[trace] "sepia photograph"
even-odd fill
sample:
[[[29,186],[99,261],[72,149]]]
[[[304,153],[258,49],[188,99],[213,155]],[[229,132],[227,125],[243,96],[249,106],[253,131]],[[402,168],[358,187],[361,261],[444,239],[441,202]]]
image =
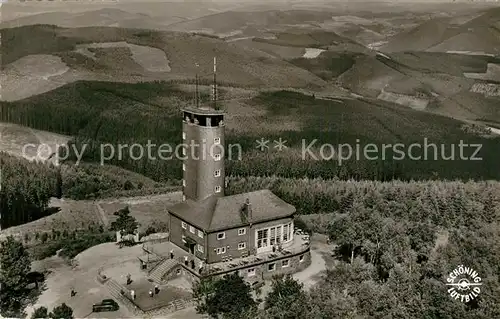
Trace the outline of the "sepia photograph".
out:
[[[0,318],[51,319],[105,318],[122,319],[500,319],[500,0],[0,0]]]

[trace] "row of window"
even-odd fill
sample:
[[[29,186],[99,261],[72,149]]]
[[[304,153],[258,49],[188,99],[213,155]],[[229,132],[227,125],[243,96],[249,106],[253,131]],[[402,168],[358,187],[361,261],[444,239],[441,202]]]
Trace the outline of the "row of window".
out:
[[[284,243],[291,241],[293,238],[292,234],[293,232],[293,223],[288,223],[290,224],[280,225],[276,226],[257,230],[257,236],[256,241],[257,239],[256,245],[258,249],[267,247],[277,245],[283,242]]]
[[[221,232],[217,234],[217,240],[222,240],[226,238],[225,233],[226,232]],[[242,228],[238,229],[238,236],[241,236],[246,234],[246,228]]]
[[[214,174],[215,177],[219,177],[220,175],[220,169],[219,169],[215,171]],[[182,181],[182,186],[186,187],[186,181],[184,178]],[[216,189],[217,187],[217,186],[215,187]],[[220,189],[220,186],[218,186],[219,187]]]
[[[215,137],[214,140],[214,144],[216,145],[220,144],[221,140],[220,142],[220,137]],[[182,135],[183,140],[184,140],[188,137],[186,137],[186,132],[183,132]]]
[[[226,247],[220,247],[213,250],[215,251],[217,255],[224,254],[227,252]],[[246,242],[240,242],[238,245],[238,250],[242,250],[246,248]],[[229,249],[229,246],[228,247]]]
[[[215,161],[220,161],[221,159],[221,154],[214,154],[213,157]],[[182,148],[182,154],[185,158],[186,154],[186,148]]]
[[[286,268],[290,266],[290,259],[286,259],[281,261],[281,268]],[[254,276],[256,273],[256,272],[255,268],[251,268],[247,270],[247,273],[248,277]],[[272,263],[268,264],[268,271],[272,271],[276,270],[276,263]],[[304,257],[302,254],[299,258],[299,262],[303,262],[304,261]]]
[[[204,236],[202,231],[200,230],[198,230],[194,227],[190,225],[189,226],[189,231],[194,234],[196,234],[199,236],[197,237],[203,238]],[[187,230],[188,228],[188,227],[187,223],[183,222],[181,222],[181,226],[182,228]]]

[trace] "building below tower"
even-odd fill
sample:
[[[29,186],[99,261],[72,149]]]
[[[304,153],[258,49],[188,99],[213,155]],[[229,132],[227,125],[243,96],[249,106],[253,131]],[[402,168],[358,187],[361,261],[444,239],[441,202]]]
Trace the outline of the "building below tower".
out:
[[[224,156],[225,136],[224,111],[206,108],[183,108],[183,143],[186,147],[183,156],[183,201],[167,208],[169,216],[169,242],[144,245],[144,250],[149,254],[140,261],[150,273],[151,280],[161,282],[185,275],[194,280],[206,276],[218,276],[237,271],[244,278],[253,282],[265,279],[280,273],[294,273],[310,265],[310,254],[309,237],[294,226],[295,207],[287,203],[267,189],[229,196],[224,195],[225,177]]]

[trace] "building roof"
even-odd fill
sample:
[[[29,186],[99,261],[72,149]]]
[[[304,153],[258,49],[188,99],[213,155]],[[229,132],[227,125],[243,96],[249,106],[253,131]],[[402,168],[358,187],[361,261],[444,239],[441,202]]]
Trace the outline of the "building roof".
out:
[[[214,209],[217,202],[217,197],[210,197],[202,201],[194,201],[190,199],[174,205],[168,208],[169,212],[177,216],[182,219],[188,223],[204,230],[208,230],[210,226],[211,221]]]
[[[171,206],[168,210],[174,215],[180,218],[190,224],[209,232],[242,226],[251,223],[256,223],[288,217],[295,213],[295,207],[287,203],[267,189],[257,191],[222,197],[213,196],[198,202],[189,199],[181,203]],[[251,212],[248,217],[242,213],[242,209],[248,199],[251,206]]]
[[[211,106],[203,106],[199,108],[193,107],[188,107],[182,108],[182,111],[196,114],[205,115],[222,115],[226,113],[224,110],[216,109],[215,109]]]

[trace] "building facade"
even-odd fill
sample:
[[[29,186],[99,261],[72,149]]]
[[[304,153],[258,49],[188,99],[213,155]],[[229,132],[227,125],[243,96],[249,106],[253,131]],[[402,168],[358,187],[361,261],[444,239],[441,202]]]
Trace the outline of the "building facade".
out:
[[[192,276],[221,276],[228,273],[237,272],[249,281],[263,279],[279,273],[293,273],[310,265],[309,241],[294,226],[295,207],[287,203],[267,189],[240,194],[225,196],[225,174],[224,161],[225,139],[224,111],[207,108],[187,108],[183,110],[183,192],[182,201],[168,208],[170,223],[169,240],[180,252],[184,261],[178,264],[186,270],[180,271],[169,266],[169,273],[156,277],[169,278],[188,273]],[[193,266],[198,264],[206,265],[203,269]]]

